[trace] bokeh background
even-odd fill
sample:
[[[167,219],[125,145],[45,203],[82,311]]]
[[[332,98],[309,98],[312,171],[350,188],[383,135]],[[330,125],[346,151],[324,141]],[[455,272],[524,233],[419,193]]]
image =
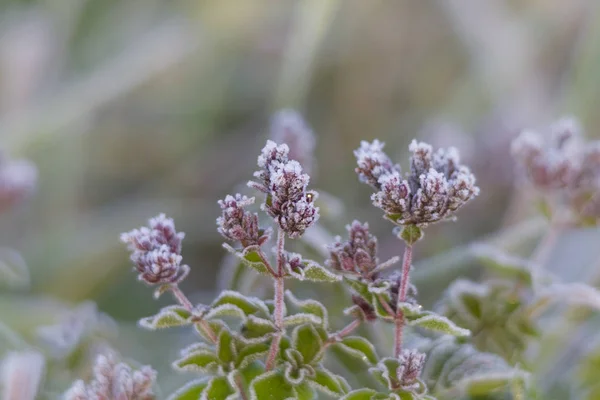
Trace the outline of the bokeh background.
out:
[[[149,288],[137,283],[118,235],[162,211],[173,217],[179,230],[185,231],[184,256],[193,271],[184,288],[195,301],[207,301],[224,284],[218,272],[224,255],[214,221],[220,211],[215,201],[234,190],[244,190],[268,133],[270,114],[282,108],[295,108],[303,114],[317,136],[313,186],[343,203],[322,225],[336,235],[354,218],[368,221],[379,235],[384,255],[397,255],[402,249],[378,211],[370,206],[369,189],[356,181],[352,151],[362,139],[386,141],[388,152],[406,167],[408,142],[415,137],[438,146],[455,145],[477,176],[483,193],[461,213],[458,222],[436,225],[427,231],[428,240],[417,248],[417,280],[426,303],[430,305],[453,277],[463,273],[477,274],[459,257],[464,246],[477,238],[527,222],[533,213],[529,196],[515,182],[508,143],[522,127],[542,127],[566,113],[578,116],[589,138],[598,136],[600,91],[600,2],[593,0],[481,0],[395,1],[330,0],[279,1],[119,0],[1,0],[0,5],[0,148],[10,157],[32,159],[39,168],[39,183],[33,198],[0,218],[0,243],[20,251],[32,274],[29,289],[0,291],[0,316],[20,331],[53,318],[53,310],[90,299],[120,324],[115,346],[132,358],[156,365],[167,388],[173,387],[167,359],[172,359],[183,333],[149,333],[138,330],[136,320],[157,310]],[[583,275],[595,257],[578,252]],[[435,268],[450,259],[454,269],[446,274],[437,274]]]

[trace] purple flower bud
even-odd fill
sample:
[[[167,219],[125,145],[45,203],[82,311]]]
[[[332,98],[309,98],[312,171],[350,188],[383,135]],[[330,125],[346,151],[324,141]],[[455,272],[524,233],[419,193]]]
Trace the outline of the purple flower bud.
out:
[[[375,310],[372,305],[360,296],[356,295],[352,295],[352,301],[355,305],[359,307],[363,315],[365,320],[371,322],[377,320],[377,316]]]
[[[399,366],[397,372],[397,378],[402,388],[408,389],[419,382],[417,381],[424,366],[426,355],[415,350],[404,349],[399,357]]]
[[[258,223],[258,215],[245,210],[244,207],[248,206],[254,203],[255,199],[237,194],[235,196],[227,195],[225,199],[218,202],[222,210],[222,216],[217,218],[218,232],[227,239],[233,241],[239,241],[245,247],[258,245],[262,245],[269,237],[269,233],[260,229]]]
[[[378,190],[371,198],[374,205],[384,211],[388,219],[400,225],[415,225],[423,228],[429,224],[447,219],[452,219],[455,212],[479,193],[479,189],[475,184],[475,177],[466,166],[461,165],[458,153],[455,148],[441,149],[434,153],[432,146],[425,143],[419,143],[413,140],[409,147],[412,154],[410,160],[411,172],[404,177],[400,174],[400,169],[395,167],[383,168],[378,165],[372,168],[366,168],[366,173],[364,165],[375,165],[365,162],[366,157],[358,158],[359,166],[357,171],[361,180],[369,183]],[[372,153],[378,154],[368,159],[386,160],[383,165],[390,166],[389,158],[383,153],[379,142],[375,141],[372,145],[364,144],[354,154],[364,154],[369,146],[376,148]],[[372,184],[373,177],[377,177],[377,185]]]
[[[339,236],[335,238],[335,242],[329,246],[330,257],[324,264],[335,270],[346,272],[362,276],[369,279],[372,279],[371,273],[377,266],[379,262],[377,255],[377,238],[369,232],[369,227],[367,223],[363,224],[357,221],[354,221],[346,227],[348,234],[348,239],[344,241]]]
[[[149,220],[149,227],[142,227],[121,235],[121,241],[127,244],[128,249],[132,252],[130,257],[139,273],[138,279],[150,284],[178,283],[186,277],[190,268],[186,265],[181,265],[182,258],[181,253],[181,243],[185,233],[176,232],[173,219],[167,218],[163,213],[156,217]]]
[[[354,151],[355,156],[357,160],[357,166],[356,171],[359,176],[360,181],[368,184],[376,189],[380,188],[379,178],[384,175],[396,172],[400,173],[400,166],[393,164],[389,157],[383,151],[385,144],[377,140],[375,140],[371,143],[362,140],[360,148]]]

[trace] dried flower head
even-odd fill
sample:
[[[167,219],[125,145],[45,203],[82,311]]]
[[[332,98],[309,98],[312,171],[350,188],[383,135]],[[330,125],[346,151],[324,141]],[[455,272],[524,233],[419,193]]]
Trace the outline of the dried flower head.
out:
[[[27,160],[10,160],[0,159],[0,211],[4,211],[20,201],[28,197],[34,190],[37,183],[38,171],[34,164]]]
[[[10,352],[4,358],[0,366],[0,386],[3,400],[34,400],[36,396],[45,371],[45,362],[42,354],[34,351],[26,351],[22,352]]]
[[[245,247],[258,245],[262,245],[269,237],[269,232],[260,229],[258,223],[258,215],[244,209],[255,202],[255,197],[249,198],[240,194],[236,194],[235,196],[227,195],[225,199],[218,202],[222,210],[222,216],[217,218],[218,232],[224,237],[229,240],[238,241]]]
[[[273,115],[271,120],[270,135],[271,139],[277,143],[286,143],[289,148],[289,158],[298,161],[309,174],[312,169],[313,161],[313,154],[316,142],[314,133],[313,132],[302,117],[297,111],[290,109],[283,109]]]
[[[139,274],[138,279],[150,284],[178,283],[186,277],[190,268],[186,265],[181,265],[182,258],[181,253],[181,243],[185,233],[176,232],[173,220],[163,214],[149,220],[149,226],[136,229],[121,235],[121,241],[127,244],[128,248],[132,253],[131,258]]]
[[[407,389],[413,388],[414,385],[418,385],[417,381],[419,378],[425,362],[426,355],[415,350],[404,349],[399,357],[400,363],[397,372],[398,376],[398,380],[402,388]]]
[[[355,220],[351,224],[346,226],[348,233],[348,239],[344,240],[339,236],[335,237],[335,242],[329,246],[330,256],[326,263],[326,265],[335,270],[353,273],[370,277],[370,273],[376,268],[379,262],[377,255],[377,238],[370,233],[368,223],[363,224]]]
[[[278,145],[269,140],[258,159],[258,166],[262,169],[254,174],[260,182],[250,182],[249,185],[267,194],[267,201],[261,206],[277,223],[282,230],[291,238],[298,238],[313,224],[318,220],[320,210],[313,204],[317,197],[317,193],[313,191],[308,191],[307,188],[310,178],[303,170],[301,165],[297,161],[288,159],[289,148],[285,145]]]
[[[65,400],[110,400],[114,399],[123,400],[151,400],[155,398],[152,388],[156,378],[156,373],[150,366],[144,366],[137,370],[133,370],[127,365],[123,363],[118,363],[113,355],[99,355],[94,366],[94,376],[92,381],[87,385],[81,380],[74,383],[73,385],[65,395]]]
[[[366,182],[378,190],[372,197],[373,204],[384,211],[387,218],[399,225],[413,225],[424,227],[431,223],[453,218],[456,211],[479,194],[479,189],[475,184],[475,177],[467,167],[460,164],[459,156],[456,148],[440,149],[435,153],[429,144],[413,141],[408,148],[412,154],[410,158],[411,172],[403,177],[399,168],[392,165],[387,156],[382,152],[383,144],[377,141],[370,144],[363,142],[360,149],[355,152],[358,163],[357,171],[361,180]],[[377,184],[373,183],[377,177]]]

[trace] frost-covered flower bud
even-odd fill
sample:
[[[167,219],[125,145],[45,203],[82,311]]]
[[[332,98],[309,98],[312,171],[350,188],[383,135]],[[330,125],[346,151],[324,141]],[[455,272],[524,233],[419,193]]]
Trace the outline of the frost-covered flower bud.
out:
[[[460,164],[458,152],[455,148],[441,149],[434,153],[432,146],[425,143],[420,143],[413,140],[409,147],[412,154],[410,160],[410,174],[403,176],[398,168],[392,168],[380,173],[382,169],[373,169],[379,173],[377,185],[371,185],[379,190],[370,197],[374,205],[384,211],[388,219],[399,225],[412,225],[423,227],[431,223],[454,218],[454,212],[478,195],[479,189],[475,184],[475,177],[467,167]],[[357,171],[361,180],[371,183],[369,178],[362,170],[359,158],[359,167]],[[384,155],[379,155],[378,159],[389,159]]]
[[[305,231],[317,221],[319,217],[319,208],[314,205],[314,201],[317,197],[317,193],[313,191],[309,191],[301,197],[293,201],[284,202],[278,209],[266,208],[269,214],[274,217],[280,228],[292,239],[298,238],[303,235]]]
[[[136,229],[121,235],[121,241],[127,244],[128,248],[132,253],[130,258],[139,274],[137,278],[149,284],[179,283],[189,272],[189,266],[180,264],[182,260],[181,251],[181,243],[185,233],[176,232],[173,220],[163,214],[149,220],[149,226]]]
[[[398,271],[396,271],[388,277],[382,280],[389,282],[389,296],[390,300],[389,304],[391,309],[395,312],[397,311],[397,307],[399,292],[402,280],[402,274]],[[406,298],[403,302],[418,306],[416,298],[418,294],[417,289],[414,285],[409,282],[408,285]]]
[[[34,164],[27,160],[0,160],[0,211],[4,211],[12,206],[28,197],[34,190],[37,184],[38,172]]]
[[[93,371],[94,375],[92,381],[87,385],[81,380],[74,383],[65,395],[65,400],[98,400],[102,399],[137,400],[151,400],[155,399],[152,387],[156,379],[156,373],[150,366],[144,366],[139,369],[134,371],[127,365],[123,363],[118,363],[113,355],[99,355],[96,360]]]
[[[271,128],[270,135],[272,140],[277,143],[286,143],[289,148],[289,158],[298,161],[309,174],[312,169],[313,161],[313,156],[316,140],[313,132],[302,117],[297,111],[289,109],[284,109],[274,114],[271,120]]]
[[[401,386],[407,389],[416,384],[423,368],[426,355],[415,350],[404,349],[399,357],[400,364],[397,371],[397,378]]]
[[[281,229],[291,238],[298,238],[313,224],[319,219],[319,209],[314,203],[317,197],[317,193],[313,191],[308,191],[307,187],[310,179],[308,175],[304,173],[301,165],[297,161],[288,159],[289,148],[285,145],[278,145],[269,140],[258,159],[258,164],[262,169],[254,174],[261,182],[248,182],[250,186],[267,193],[267,199],[260,207],[272,217]]]
[[[254,203],[255,197],[249,198],[240,194],[236,194],[235,196],[227,195],[225,199],[218,202],[222,210],[222,216],[217,218],[218,232],[224,237],[229,240],[238,241],[245,247],[258,245],[262,245],[269,238],[269,234],[259,228],[258,221],[258,215],[245,210],[244,208]]]
[[[383,151],[385,143],[375,140],[371,143],[362,140],[360,147],[353,152],[357,160],[357,166],[356,171],[361,182],[364,182],[376,189],[380,188],[379,178],[383,176],[395,172],[400,173],[400,168],[397,164],[393,164],[389,157]]]
[[[352,295],[352,301],[355,305],[359,307],[365,320],[370,322],[374,321],[378,319],[375,310],[372,305],[368,302],[362,297],[357,295]]]
[[[377,238],[370,233],[368,223],[362,224],[358,221],[353,221],[351,225],[347,225],[348,239],[343,241],[339,236],[335,238],[335,242],[329,246],[330,256],[326,263],[326,265],[335,270],[352,273],[371,278],[370,274],[377,266],[379,262],[377,255]]]

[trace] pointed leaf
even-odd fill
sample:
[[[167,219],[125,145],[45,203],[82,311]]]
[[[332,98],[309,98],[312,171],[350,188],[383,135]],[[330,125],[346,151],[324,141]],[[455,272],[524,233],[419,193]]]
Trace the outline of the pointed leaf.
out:
[[[292,269],[288,269],[289,276],[302,281],[306,280],[316,282],[336,282],[342,280],[341,276],[333,273],[323,266],[314,261],[310,260],[306,260],[302,262],[303,266],[302,268]]]
[[[245,342],[252,343],[264,342],[270,338],[276,330],[274,324],[269,320],[262,318],[256,317],[251,314],[243,325],[241,329],[242,338]]]
[[[226,250],[240,259],[243,264],[253,269],[259,273],[265,275],[270,275],[270,274],[267,268],[256,251],[239,251],[224,242],[223,246]]]
[[[250,388],[251,400],[296,400],[296,392],[292,386],[286,381],[282,373],[275,371],[271,371],[259,376],[253,380]]]
[[[426,312],[417,318],[412,320],[408,320],[408,324],[412,326],[416,326],[435,331],[455,336],[470,336],[470,330],[459,327],[447,318],[430,312]]]
[[[241,369],[258,359],[261,358],[267,354],[269,350],[269,345],[265,343],[253,343],[249,344],[245,344],[239,351],[237,358],[236,366]]]
[[[295,297],[291,291],[286,291],[286,296],[289,301],[302,312],[312,314],[320,318],[321,319],[321,323],[326,330],[328,327],[328,314],[327,310],[323,304],[317,301],[312,299],[300,300]]]
[[[219,363],[219,359],[214,353],[214,352],[208,349],[196,349],[185,354],[178,360],[173,363],[174,369],[181,371],[206,372],[215,371],[218,367]]]
[[[295,328],[292,334],[292,346],[302,354],[304,363],[309,364],[317,360],[314,359],[320,354],[323,343],[321,337],[312,325],[306,324]]]
[[[191,313],[182,307],[177,305],[162,308],[159,313],[150,317],[143,318],[139,321],[139,325],[144,328],[151,330],[188,325],[192,323],[191,318]]]
[[[321,319],[313,314],[305,313],[300,313],[287,316],[283,319],[284,326],[293,326],[300,325],[305,323],[310,324],[320,325],[323,321]]]
[[[349,285],[357,294],[366,300],[369,301],[372,297],[369,291],[368,286],[367,284],[357,279],[352,279],[345,277],[343,279],[345,283]]]
[[[224,290],[212,304],[211,307],[217,307],[226,304],[232,305],[243,311],[245,315],[255,314],[261,312],[267,316],[268,314],[268,307],[259,299],[245,296],[237,292],[229,290]]]
[[[232,304],[223,304],[211,309],[204,317],[205,320],[210,320],[218,318],[229,317],[237,317],[243,320],[247,317],[243,310],[236,306]]]
[[[342,395],[346,392],[340,383],[338,376],[323,368],[320,368],[315,371],[316,373],[314,378],[311,378],[310,383],[314,388],[328,395],[333,396],[337,396]]]
[[[341,349],[348,354],[361,359],[365,362],[369,364],[377,364],[378,358],[374,345],[366,339],[362,337],[354,336],[344,338],[341,342],[335,345]]]
[[[211,379],[207,387],[203,393],[202,392],[201,400],[229,400],[228,397],[235,394],[235,390],[231,386],[227,378],[225,377],[216,377]]]
[[[216,345],[217,349],[217,357],[222,363],[227,364],[234,361],[237,357],[236,350],[234,344],[232,335],[230,331],[226,329],[223,329],[218,337],[218,341]]]
[[[197,380],[189,382],[174,393],[168,397],[168,400],[196,400],[200,399],[201,395],[208,385],[208,381],[204,380]]]

